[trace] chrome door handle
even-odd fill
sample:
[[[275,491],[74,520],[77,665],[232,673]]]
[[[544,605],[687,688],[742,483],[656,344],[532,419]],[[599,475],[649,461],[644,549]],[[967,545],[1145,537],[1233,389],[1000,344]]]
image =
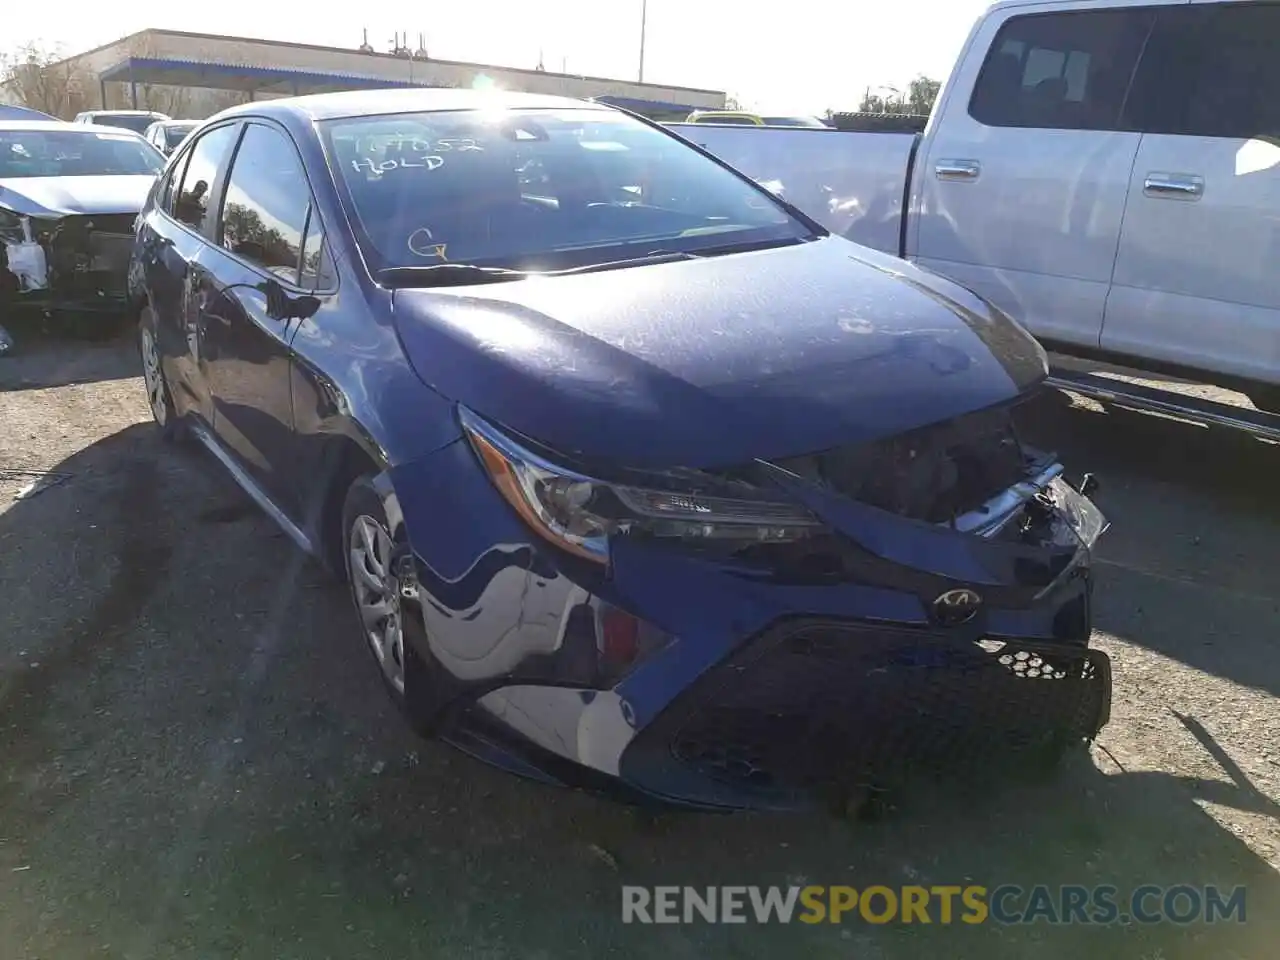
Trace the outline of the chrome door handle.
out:
[[[971,160],[944,159],[937,162],[935,166],[935,173],[939,180],[969,180],[976,179],[980,172],[980,165],[977,161]]]
[[[1144,179],[1144,194],[1154,198],[1192,200],[1198,199],[1204,193],[1204,178],[1196,175],[1151,173]]]

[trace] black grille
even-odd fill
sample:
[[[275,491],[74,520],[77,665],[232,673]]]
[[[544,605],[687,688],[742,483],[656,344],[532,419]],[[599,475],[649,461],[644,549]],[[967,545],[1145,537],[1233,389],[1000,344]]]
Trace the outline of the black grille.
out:
[[[45,246],[48,256],[50,288],[60,297],[91,301],[104,298],[115,299],[123,297],[127,289],[127,274],[133,243],[135,214],[94,214],[71,216],[41,224],[37,239]]]
[[[1053,759],[1068,745],[1092,738],[1109,716],[1110,668],[1106,654],[1081,647],[1011,641],[965,641],[914,631],[842,624],[783,628],[754,642],[742,653],[701,680],[641,735],[664,740],[676,759],[717,780],[740,787],[795,790],[831,784],[892,784],[917,776],[986,776],[1007,767],[1037,764]]]
[[[901,516],[939,524],[978,507],[1032,473],[1042,458],[1022,447],[1015,432],[1009,409],[999,408],[981,411],[869,444],[840,448],[780,461],[778,465],[797,474],[825,484],[845,496]]]

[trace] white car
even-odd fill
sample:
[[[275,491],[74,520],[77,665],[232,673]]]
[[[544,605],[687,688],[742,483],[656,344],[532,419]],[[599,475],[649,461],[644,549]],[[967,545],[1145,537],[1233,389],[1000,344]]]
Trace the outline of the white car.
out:
[[[107,126],[125,129],[141,134],[155,121],[171,119],[167,115],[159,112],[138,110],[97,110],[82,112],[76,115],[74,123]]]

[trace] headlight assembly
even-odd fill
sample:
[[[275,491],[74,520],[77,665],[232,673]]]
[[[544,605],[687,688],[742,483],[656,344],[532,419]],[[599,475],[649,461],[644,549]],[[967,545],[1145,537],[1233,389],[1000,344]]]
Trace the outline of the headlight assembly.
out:
[[[689,489],[681,489],[673,476],[653,477],[654,486],[607,481],[560,466],[504,434],[474,414],[461,409],[461,422],[483,467],[502,496],[539,535],[572,554],[602,563],[607,561],[609,537],[620,534],[691,540],[749,543],[792,541],[819,531],[822,523],[801,506],[754,496],[715,490],[716,478],[691,475]]]

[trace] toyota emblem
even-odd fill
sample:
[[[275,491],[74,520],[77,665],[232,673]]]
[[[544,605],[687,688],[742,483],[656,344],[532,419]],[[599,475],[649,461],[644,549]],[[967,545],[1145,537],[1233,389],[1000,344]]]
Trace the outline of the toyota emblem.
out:
[[[982,603],[982,597],[973,590],[966,588],[959,588],[944,592],[934,600],[931,608],[934,620],[943,626],[953,626],[965,623],[976,615]]]

